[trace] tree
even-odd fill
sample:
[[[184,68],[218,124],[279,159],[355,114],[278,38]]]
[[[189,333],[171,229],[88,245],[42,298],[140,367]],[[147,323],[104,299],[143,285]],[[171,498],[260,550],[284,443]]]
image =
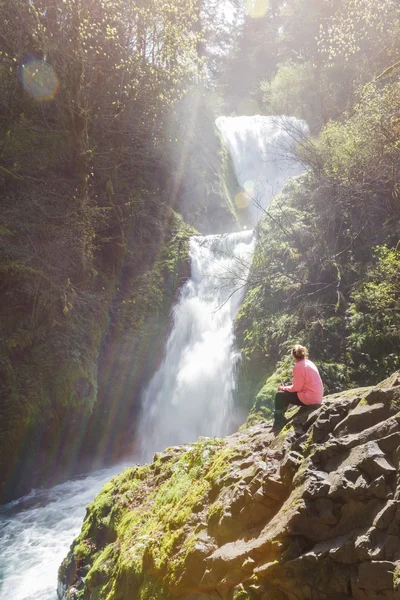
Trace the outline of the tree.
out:
[[[400,340],[400,252],[397,246],[389,249],[386,245],[375,247],[373,261],[369,264],[364,279],[352,294],[352,302],[348,315],[349,357],[353,364],[357,365],[357,380],[364,382],[373,382],[400,368],[400,361],[398,351]]]
[[[253,114],[259,112],[257,104],[259,100],[258,85],[262,79],[269,78],[276,68],[279,49],[277,43],[281,21],[279,10],[279,2],[269,2],[267,12],[258,18],[254,18],[242,8],[242,13],[238,24],[232,52],[226,58],[224,71],[218,81],[223,91],[228,110],[241,114]]]
[[[123,300],[117,289],[119,285],[134,286],[136,279],[151,268],[164,239],[171,235],[172,219],[163,190],[166,176],[162,159],[169,136],[165,121],[174,103],[199,76],[201,65],[196,46],[202,34],[198,27],[198,4],[191,0],[139,2],[127,0],[4,0],[0,5],[0,47],[2,54],[0,90],[4,109],[0,117],[0,185],[3,203],[0,218],[0,339],[1,421],[0,468],[0,491],[17,487],[48,467],[47,455],[57,449],[60,464],[77,452],[98,397],[96,366],[103,336]],[[20,461],[19,478],[11,483],[13,468],[10,453]]]
[[[270,82],[266,81],[262,82],[260,88],[263,93],[263,106],[266,114],[293,116],[306,121],[314,131],[319,131],[324,122],[323,113],[323,105],[321,99],[321,92],[317,69],[310,63],[296,64],[290,61],[279,64],[277,72]]]
[[[358,65],[368,73],[374,72],[398,56],[399,44],[398,36],[400,25],[400,9],[396,0],[341,0],[337,1],[329,0],[331,8],[331,16],[322,23],[318,38],[319,49],[328,61],[333,62],[340,60],[350,61],[353,56],[357,58]]]

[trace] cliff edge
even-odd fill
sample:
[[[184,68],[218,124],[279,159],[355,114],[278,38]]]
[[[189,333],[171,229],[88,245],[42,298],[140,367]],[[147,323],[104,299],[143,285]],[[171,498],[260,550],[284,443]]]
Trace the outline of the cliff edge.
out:
[[[171,448],[155,456],[153,464],[131,467],[107,484],[89,508],[81,532],[60,569],[59,597],[72,600],[155,600],[181,598],[188,600],[338,600],[348,598],[359,600],[400,599],[400,483],[398,473],[400,458],[400,372],[376,386],[348,391],[325,398],[321,407],[293,408],[286,428],[275,438],[269,422],[259,422],[223,439],[201,439],[194,444]]]

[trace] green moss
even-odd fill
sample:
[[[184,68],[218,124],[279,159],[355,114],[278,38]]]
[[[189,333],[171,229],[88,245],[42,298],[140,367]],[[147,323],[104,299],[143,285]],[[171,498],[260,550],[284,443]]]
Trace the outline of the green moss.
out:
[[[307,438],[303,445],[303,452],[305,457],[308,455],[312,448],[315,442],[314,441],[314,431],[313,427],[311,427],[308,433]]]
[[[216,520],[215,521],[219,520],[222,516],[224,512],[225,507],[223,503],[221,502],[214,502],[214,503],[210,505],[208,510],[207,513],[207,519],[210,521]]]
[[[109,584],[110,580],[110,576],[117,560],[118,550],[111,544],[98,554],[92,567],[89,571],[85,579],[86,585],[90,588],[97,587],[102,583]]]
[[[284,515],[289,512],[295,507],[303,502],[302,495],[304,490],[304,486],[298,485],[294,490],[288,499],[280,510],[280,514]]]
[[[219,451],[215,455],[214,459],[210,464],[205,477],[207,481],[211,484],[213,483],[226,471],[230,458],[236,454],[237,454],[237,449],[227,445],[221,440],[219,440]]]
[[[395,590],[398,590],[400,587],[400,564],[396,564],[396,565],[393,572],[393,586]]]
[[[234,588],[232,599],[233,600],[251,600],[251,595],[248,590],[246,590],[242,583]]]
[[[370,386],[369,387],[353,388],[341,391],[324,397],[324,401],[331,400],[329,399],[333,399],[346,398],[344,399],[352,398],[358,395],[363,395],[372,389],[374,388]]]
[[[249,427],[255,425],[259,423],[270,421],[272,416],[272,411],[269,409],[252,410],[248,417],[246,421],[239,429],[239,431],[245,431]]]
[[[166,591],[160,584],[157,580],[145,577],[143,582],[141,586],[139,596],[140,600],[168,600],[169,595]]]
[[[278,364],[276,369],[267,379],[257,394],[245,426],[249,426],[261,420],[270,420],[273,416],[275,395],[278,388],[282,383],[291,379],[291,371],[293,367],[293,360],[289,357],[287,357]]]
[[[167,596],[179,583],[184,573],[185,560],[193,550],[198,539],[195,533],[196,515],[202,512],[207,504],[210,491],[216,481],[226,470],[234,450],[220,439],[204,439],[181,451],[157,457],[155,463],[126,470],[106,485],[90,506],[80,534],[73,546],[73,551],[78,567],[89,566],[90,570],[85,581],[85,590],[95,591],[99,599],[115,600],[125,598],[124,590],[136,588],[143,600]],[[216,513],[222,508],[215,504],[213,509]],[[153,576],[157,582],[155,586]]]
[[[195,229],[184,222],[179,214],[170,209],[167,225],[168,236],[164,241],[154,262],[150,269],[145,271],[139,276],[135,280],[131,290],[121,298],[120,314],[118,316],[117,332],[129,328],[130,335],[137,335],[146,332],[146,322],[150,315],[160,317],[164,319],[168,318],[173,298],[182,281],[182,271],[189,260],[189,238],[197,233]],[[147,334],[152,334],[150,329]]]
[[[294,427],[293,423],[290,422],[285,425],[282,429],[282,430],[277,433],[274,440],[271,443],[271,448],[278,449],[283,449],[284,447],[286,438],[288,434],[294,431]]]

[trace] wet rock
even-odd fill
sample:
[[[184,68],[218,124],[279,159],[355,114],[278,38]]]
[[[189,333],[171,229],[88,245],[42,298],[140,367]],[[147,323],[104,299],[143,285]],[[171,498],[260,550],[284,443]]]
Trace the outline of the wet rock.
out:
[[[365,403],[361,403],[348,414],[346,418],[341,421],[335,428],[333,432],[335,436],[339,437],[344,434],[351,433],[358,433],[372,426],[379,421],[385,420],[393,414],[397,413],[397,409],[391,406],[389,402],[383,403],[370,404],[368,401],[368,397],[365,398]]]
[[[275,513],[272,507],[267,506],[264,502],[259,502],[257,503],[249,504],[241,509],[239,515],[241,526],[242,532],[252,528],[261,523],[264,523],[270,519]]]
[[[364,503],[363,501],[350,500],[342,505],[339,523],[336,529],[336,533],[340,535],[345,532],[353,530],[353,529],[362,527],[371,522],[382,506],[378,499],[374,499]]]
[[[360,561],[355,547],[354,540],[355,533],[352,530],[351,532],[328,541],[324,543],[326,547],[322,546],[320,551],[329,553],[330,558],[337,562],[344,564],[356,564]]]
[[[196,584],[203,577],[206,567],[205,559],[211,554],[215,546],[203,542],[199,540],[187,554],[184,563],[183,575],[182,575],[180,583],[182,586],[186,586],[190,584]]]
[[[68,591],[66,595],[66,600],[78,600],[79,596],[79,590],[75,587],[71,587]]]

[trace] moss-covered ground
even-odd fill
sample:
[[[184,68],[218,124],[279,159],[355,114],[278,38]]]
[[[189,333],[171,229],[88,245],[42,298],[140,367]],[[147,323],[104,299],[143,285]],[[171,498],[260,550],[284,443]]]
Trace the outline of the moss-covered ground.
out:
[[[126,470],[107,484],[89,508],[82,530],[62,568],[65,574],[74,562],[79,575],[84,575],[80,592],[82,598],[95,598],[99,600],[129,599],[129,589],[136,589],[141,600],[150,600],[156,597],[166,598],[179,584],[184,572],[185,559],[193,549],[198,538],[196,526],[200,521],[200,515],[209,503],[209,495],[217,479],[227,467],[229,459],[235,452],[225,441],[217,439],[204,439],[194,444],[180,448],[167,449],[163,454],[156,455],[152,465],[138,466]]]

